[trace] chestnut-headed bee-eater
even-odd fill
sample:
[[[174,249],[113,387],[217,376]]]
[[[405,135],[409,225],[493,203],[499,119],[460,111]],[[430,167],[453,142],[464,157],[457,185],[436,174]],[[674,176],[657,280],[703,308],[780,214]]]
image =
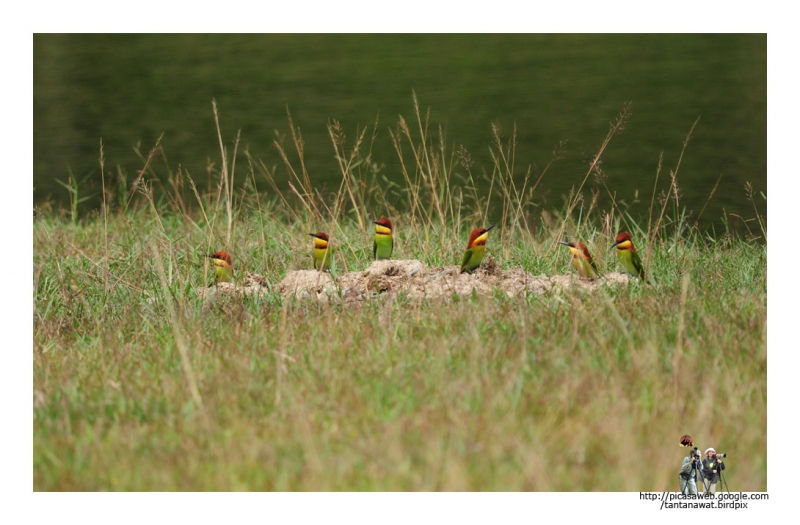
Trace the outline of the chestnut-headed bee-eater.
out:
[[[232,282],[233,269],[232,258],[227,252],[222,250],[205,256],[212,259],[214,266],[214,271],[215,283],[226,282]]]
[[[468,245],[463,258],[460,273],[470,273],[479,267],[484,256],[485,247],[488,237],[488,232],[497,225],[492,225],[487,228],[475,228],[470,234]]]
[[[560,241],[560,244],[567,246],[572,254],[572,264],[581,278],[596,279],[599,275],[598,269],[590,254],[586,245],[580,241],[572,242]]]
[[[373,247],[373,259],[390,259],[393,249],[392,224],[390,220],[386,217],[382,217],[373,223],[376,225],[376,230]]]
[[[314,243],[312,256],[314,265],[314,268],[321,272],[330,271],[331,255],[331,251],[329,245],[329,238],[327,234],[323,232],[318,232],[308,234],[314,238],[313,243]]]
[[[615,243],[611,246],[617,248],[617,255],[619,260],[627,273],[635,277],[637,276],[645,281],[645,272],[640,258],[634,247],[631,236],[628,232],[621,232],[616,236]]]

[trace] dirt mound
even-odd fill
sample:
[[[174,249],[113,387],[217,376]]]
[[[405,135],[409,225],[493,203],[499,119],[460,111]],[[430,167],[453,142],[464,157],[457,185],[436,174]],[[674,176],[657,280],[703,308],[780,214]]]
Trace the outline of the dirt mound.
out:
[[[554,275],[550,277],[550,281],[556,286],[566,289],[579,288],[586,290],[596,290],[602,286],[613,286],[623,284],[627,284],[634,279],[627,274],[616,272],[605,273],[600,279],[579,279],[577,275],[573,274],[561,275]]]
[[[558,290],[582,290],[593,291],[603,286],[616,286],[625,284],[634,279],[623,273],[611,272],[596,280],[581,279],[575,274],[547,276],[543,275],[535,276],[519,267],[503,271],[492,258],[487,258],[483,265],[472,274],[460,274],[458,266],[428,267],[418,260],[385,260],[375,261],[363,272],[351,272],[334,277],[330,273],[313,270],[299,270],[288,273],[277,286],[277,291],[285,298],[294,296],[299,299],[312,298],[322,302],[336,303],[340,302],[349,303],[380,297],[394,297],[402,295],[412,299],[435,298],[470,295],[474,293],[486,296],[500,292],[510,297],[527,293],[546,293]],[[226,295],[246,296],[269,293],[271,288],[266,278],[258,274],[247,272],[241,284],[224,282],[199,291],[199,295],[211,298],[219,294]]]
[[[337,287],[330,273],[313,270],[299,270],[288,273],[284,279],[278,285],[278,290],[283,297],[294,296],[301,298],[305,298],[313,296],[319,298],[324,298],[336,293]]]
[[[212,298],[217,294],[228,295],[247,296],[255,294],[266,294],[269,290],[269,283],[263,275],[247,272],[242,284],[226,282],[221,282],[204,289],[199,289],[198,294],[202,297]]]
[[[549,277],[552,284],[563,289],[569,289],[576,288],[594,291],[603,286],[613,286],[626,284],[634,279],[626,274],[618,272],[610,272],[603,275],[601,278],[592,280],[586,279],[581,279],[575,274],[557,275]]]
[[[403,295],[413,299],[461,296],[473,294],[489,295],[500,292],[512,297],[521,293],[545,293],[559,289],[569,289],[575,287],[592,290],[605,285],[627,283],[627,275],[614,273],[605,275],[605,279],[592,281],[578,279],[576,275],[536,276],[519,268],[503,270],[490,258],[487,263],[471,274],[460,274],[458,266],[436,267],[427,267],[419,260],[387,260],[375,261],[363,272],[350,272],[336,277],[313,270],[303,270],[291,272],[276,287],[283,297],[312,298],[325,302],[354,302],[381,296],[392,297]]]

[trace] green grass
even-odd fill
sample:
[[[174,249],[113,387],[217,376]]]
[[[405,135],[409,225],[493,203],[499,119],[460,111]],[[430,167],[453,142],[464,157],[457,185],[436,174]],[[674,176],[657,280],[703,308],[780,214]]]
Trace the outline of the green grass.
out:
[[[677,490],[677,472],[686,450],[677,447],[680,436],[689,432],[700,446],[730,453],[726,472],[731,490],[766,491],[766,244],[728,234],[715,238],[699,233],[683,215],[676,195],[655,203],[649,225],[638,225],[618,206],[601,211],[585,200],[578,186],[562,211],[536,209],[530,199],[537,177],[526,177],[526,187],[513,186],[513,139],[494,143],[497,162],[491,195],[475,195],[469,170],[449,161],[451,153],[422,132],[417,136],[399,123],[396,138],[405,184],[390,187],[370,170],[364,145],[337,143],[335,123],[330,131],[344,174],[339,192],[325,197],[315,193],[297,164],[294,194],[256,190],[274,172],[248,157],[248,183],[240,196],[224,178],[235,176],[224,163],[218,176],[220,192],[198,193],[194,212],[169,191],[159,201],[145,185],[129,202],[109,194],[107,210],[73,222],[74,215],[41,208],[34,221],[34,490],[481,490],[604,491]],[[533,273],[560,274],[570,271],[568,253],[555,242],[566,236],[585,241],[605,272],[619,268],[610,246],[618,229],[629,230],[655,284],[515,296],[469,296],[419,302],[400,296],[345,306],[282,298],[276,288],[263,296],[203,298],[197,292],[213,280],[205,254],[219,248],[233,252],[235,268],[263,274],[274,286],[291,270],[311,268],[309,231],[331,232],[340,271],[363,270],[369,263],[372,215],[390,215],[398,231],[395,258],[417,258],[429,264],[458,264],[470,228],[484,223],[491,213],[498,213],[502,226],[490,235],[487,252],[504,270],[518,265]]]

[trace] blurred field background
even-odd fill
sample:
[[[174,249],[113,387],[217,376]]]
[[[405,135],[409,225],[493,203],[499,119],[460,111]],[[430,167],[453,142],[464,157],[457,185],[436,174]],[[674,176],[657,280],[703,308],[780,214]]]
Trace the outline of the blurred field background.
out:
[[[721,234],[727,228],[746,234],[748,227],[740,213],[751,206],[742,189],[749,181],[757,191],[766,192],[766,41],[765,34],[577,35],[169,35],[35,34],[34,39],[34,203],[69,203],[70,192],[62,183],[81,182],[83,209],[100,209],[102,186],[97,158],[99,138],[103,138],[108,182],[133,184],[148,152],[159,142],[164,153],[148,164],[147,176],[165,183],[177,173],[190,174],[205,191],[214,186],[209,174],[220,171],[211,99],[218,101],[222,134],[231,143],[240,130],[239,163],[245,152],[264,163],[282,192],[292,179],[274,142],[289,148],[292,142],[287,110],[304,138],[304,167],[313,186],[323,192],[336,191],[340,176],[327,126],[336,119],[351,143],[360,129],[375,135],[368,158],[378,181],[404,185],[391,136],[400,115],[411,115],[413,91],[423,111],[430,110],[431,133],[442,132],[443,145],[469,159],[470,172],[457,165],[457,174],[470,175],[478,190],[488,192],[493,164],[490,149],[494,124],[518,139],[513,175],[518,188],[529,168],[536,179],[557,148],[560,159],[542,179],[532,200],[543,209],[562,208],[567,194],[584,173],[612,118],[629,102],[632,114],[614,147],[603,156],[602,173],[588,181],[587,189],[600,190],[599,205],[619,205],[639,221],[646,214],[661,153],[665,164],[675,166],[681,143],[698,116],[693,142],[682,161],[682,202],[696,218],[718,180],[719,189],[700,219],[699,227]],[[380,185],[393,204],[403,202],[389,184]],[[233,182],[237,189],[245,183],[245,170],[239,170]],[[656,190],[666,192],[670,183],[662,176]],[[615,191],[614,200],[602,190],[604,182]],[[767,215],[764,200],[755,202],[761,215]]]

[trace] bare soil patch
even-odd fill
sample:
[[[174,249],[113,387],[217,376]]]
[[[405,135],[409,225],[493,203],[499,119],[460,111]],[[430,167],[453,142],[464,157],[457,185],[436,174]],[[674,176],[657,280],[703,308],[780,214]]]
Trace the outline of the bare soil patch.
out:
[[[365,271],[342,274],[335,279],[329,274],[311,270],[302,270],[291,272],[276,286],[282,297],[311,298],[324,302],[346,302],[361,301],[383,296],[392,297],[403,295],[412,299],[435,298],[470,295],[474,293],[488,295],[500,292],[512,297],[522,293],[545,293],[561,289],[577,289],[594,290],[602,286],[626,284],[630,279],[627,275],[614,272],[594,281],[579,279],[576,274],[550,276],[542,275],[536,276],[518,267],[507,270],[501,270],[491,258],[472,274],[460,274],[458,266],[428,267],[418,260],[388,260],[374,261]]]

